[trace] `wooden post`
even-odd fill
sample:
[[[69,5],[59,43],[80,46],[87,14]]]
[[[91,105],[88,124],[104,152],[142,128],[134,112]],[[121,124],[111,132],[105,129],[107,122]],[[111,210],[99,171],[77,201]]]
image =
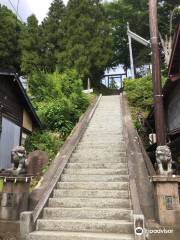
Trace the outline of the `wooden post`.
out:
[[[149,11],[150,29],[151,37],[152,57],[152,67],[153,87],[154,96],[155,114],[155,123],[157,139],[157,145],[160,146],[166,145],[166,140],[165,121],[163,99],[161,82],[160,63],[160,58],[158,42],[158,33],[157,12],[157,0],[149,0]]]

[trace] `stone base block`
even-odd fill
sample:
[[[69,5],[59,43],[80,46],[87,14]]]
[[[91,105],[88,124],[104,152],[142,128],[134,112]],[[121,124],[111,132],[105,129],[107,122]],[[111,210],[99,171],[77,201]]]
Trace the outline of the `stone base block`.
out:
[[[180,176],[154,176],[152,180],[153,180],[155,188],[156,208],[156,214],[160,224],[163,225],[170,225],[168,226],[178,225],[180,222],[180,208],[179,195],[178,184],[180,180]]]

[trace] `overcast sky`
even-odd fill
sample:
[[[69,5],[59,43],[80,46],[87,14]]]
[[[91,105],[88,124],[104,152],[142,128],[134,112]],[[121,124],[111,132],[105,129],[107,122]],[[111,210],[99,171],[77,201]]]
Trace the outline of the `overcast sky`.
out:
[[[19,0],[19,8],[18,12],[23,21],[26,21],[27,17],[33,13],[35,14],[39,21],[40,22],[43,20],[47,13],[50,5],[53,0]],[[6,5],[8,8],[14,11],[18,8],[17,7],[18,0],[0,0],[0,4]],[[63,0],[65,4],[66,4],[68,0]],[[13,8],[14,6],[14,10]]]
[[[24,21],[26,21],[27,17],[33,13],[35,14],[39,21],[40,22],[44,19],[48,11],[50,5],[53,0],[19,0],[19,7],[18,11],[20,18]],[[16,12],[18,0],[0,0],[0,4],[6,5],[7,7],[15,12]],[[66,5],[68,1],[69,0],[63,0]],[[106,1],[111,1],[109,0],[103,0]]]

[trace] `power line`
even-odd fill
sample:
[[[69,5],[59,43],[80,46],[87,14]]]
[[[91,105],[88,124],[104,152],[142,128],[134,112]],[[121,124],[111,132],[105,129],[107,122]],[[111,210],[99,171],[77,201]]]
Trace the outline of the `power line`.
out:
[[[16,11],[16,15],[18,15],[19,4],[20,0],[18,0],[17,5]]]
[[[17,9],[15,8],[11,1],[12,0],[8,0],[14,10],[16,14],[16,16],[18,16],[23,23],[23,21],[21,17],[18,12],[19,0],[18,1]]]

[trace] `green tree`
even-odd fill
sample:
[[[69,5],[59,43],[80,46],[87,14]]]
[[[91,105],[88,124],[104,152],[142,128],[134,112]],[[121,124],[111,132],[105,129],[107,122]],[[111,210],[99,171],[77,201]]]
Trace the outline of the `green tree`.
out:
[[[30,74],[34,71],[37,71],[37,69],[42,69],[41,64],[41,38],[38,23],[38,21],[35,15],[30,15],[32,16],[29,16],[22,32],[19,43],[21,47],[22,52],[21,65],[22,72],[29,75]]]
[[[147,1],[143,1],[123,0],[116,1],[109,3],[105,4],[106,13],[107,17],[111,23],[112,27],[113,45],[113,54],[114,52],[113,61],[113,65],[115,66],[119,64],[123,64],[127,69],[129,66],[129,51],[128,47],[127,28],[127,22],[129,22],[131,30],[135,32],[144,38],[149,39],[149,27],[148,12]],[[141,65],[149,62],[150,58],[149,54],[150,50],[138,43],[133,40],[133,50],[134,60],[135,66],[141,66]]]
[[[57,54],[62,51],[63,48],[62,43],[63,34],[62,27],[62,20],[64,16],[65,12],[65,7],[62,0],[54,0],[51,4],[47,16],[42,23],[41,27],[42,41],[42,55],[44,66],[44,70],[45,68],[48,72],[52,72],[56,70],[57,58]]]
[[[57,96],[57,90],[56,92],[53,86],[53,83],[44,72],[40,71],[36,71],[38,72],[34,72],[29,75],[29,93],[32,97],[34,104],[36,105],[41,101],[47,101],[55,96]]]
[[[0,5],[0,68],[3,69],[11,70],[19,72],[20,70],[20,51],[18,43],[19,35],[19,34],[21,30],[22,24],[11,11],[7,9],[7,7]]]
[[[110,26],[106,18],[104,9],[100,2],[96,0],[70,0],[68,3],[65,16],[63,22],[63,29],[64,35],[63,40],[64,48],[62,52],[58,56],[58,66],[60,71],[69,68],[75,68],[80,74],[84,81],[84,85],[86,86],[88,77],[90,77],[92,85],[97,85],[107,66],[109,66],[111,62],[112,52],[112,40]]]
[[[113,50],[114,54],[113,59],[113,65],[124,64],[125,68],[129,67],[129,57],[128,42],[126,25],[129,21],[131,30],[135,32],[146,39],[150,39],[149,28],[149,23],[148,0],[118,0],[108,3],[106,3],[105,6],[107,17],[112,24],[113,46]],[[167,34],[169,34],[169,29],[170,13],[175,7],[179,5],[179,0],[158,0],[158,15],[159,29],[163,37]],[[150,56],[150,50],[138,43],[133,40],[133,51],[135,67],[138,67],[142,65],[151,61]],[[174,24],[176,19],[174,18]]]
[[[163,35],[168,34],[169,36],[170,24],[170,15],[171,11],[172,11],[178,6],[180,6],[180,4],[179,0],[168,0],[162,1],[164,0],[159,0],[158,9],[158,15],[159,29],[162,34]],[[173,24],[174,26],[178,19],[177,16],[177,15],[179,15],[174,12]]]

